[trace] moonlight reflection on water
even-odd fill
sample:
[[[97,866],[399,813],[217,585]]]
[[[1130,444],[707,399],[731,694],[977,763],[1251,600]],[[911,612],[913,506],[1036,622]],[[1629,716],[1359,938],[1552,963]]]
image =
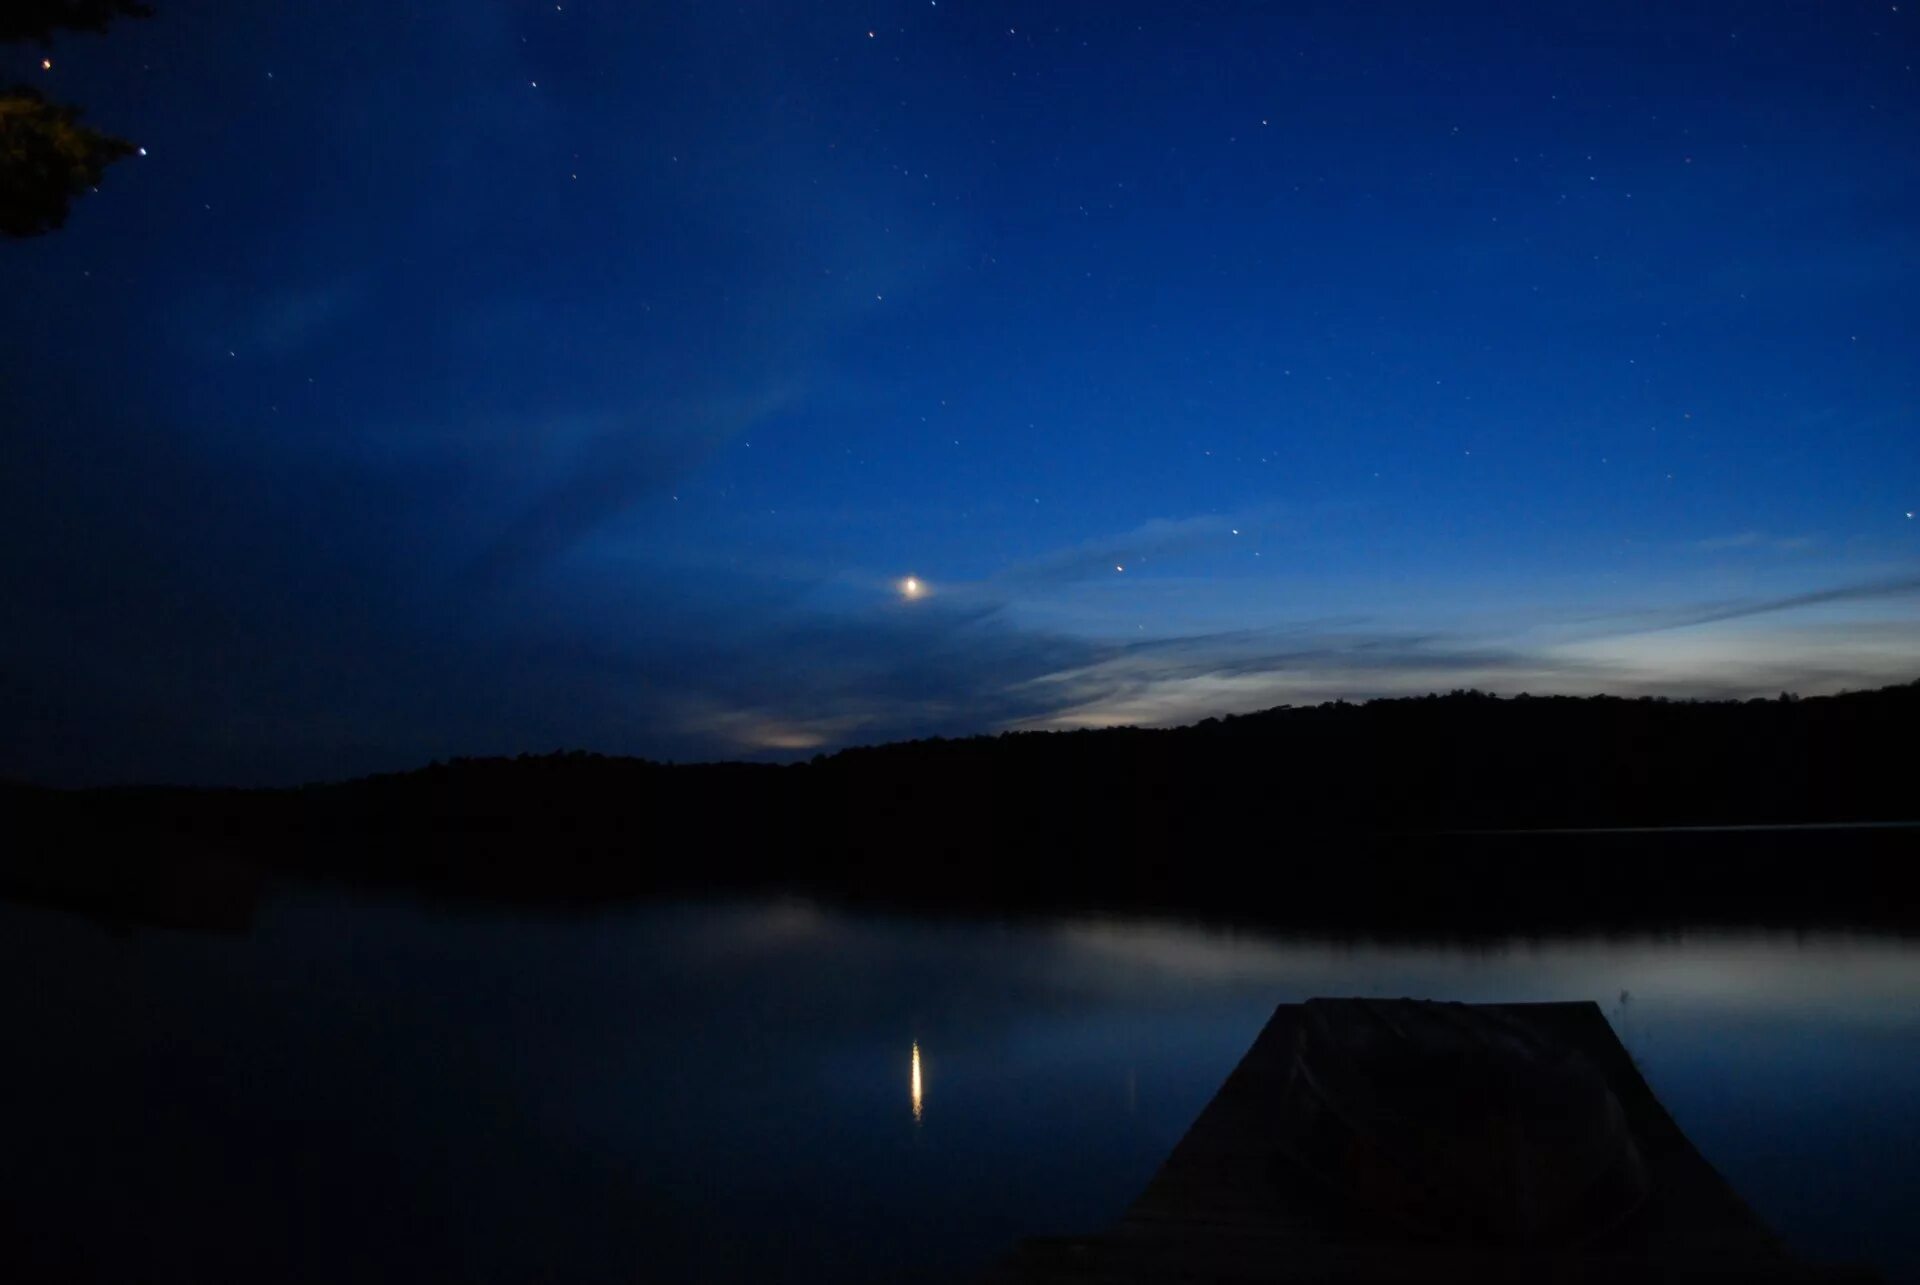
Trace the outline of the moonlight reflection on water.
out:
[[[800,901],[660,904],[565,917],[524,917],[294,891],[272,900],[244,939],[149,931],[119,939],[78,918],[0,904],[0,1019],[11,1038],[7,1088],[38,1108],[19,1117],[0,1196],[33,1229],[20,1270],[77,1279],[281,1279],[304,1273],[372,1281],[552,1271],[673,1281],[965,1280],[1020,1238],[1104,1227],[1137,1194],[1278,1005],[1319,995],[1406,996],[1472,1001],[1597,999],[1655,1091],[1701,1151],[1792,1247],[1818,1260],[1871,1260],[1895,1277],[1920,1273],[1920,1251],[1899,1195],[1920,1185],[1920,950],[1900,938],[1745,932],[1435,945],[1293,938],[1186,923],[1079,918],[1012,922],[867,916]],[[939,1049],[940,1111],[926,1111],[925,1048]],[[323,1237],[289,1235],[288,1209],[328,1229]],[[900,1041],[908,1041],[908,1112],[900,1111]]]

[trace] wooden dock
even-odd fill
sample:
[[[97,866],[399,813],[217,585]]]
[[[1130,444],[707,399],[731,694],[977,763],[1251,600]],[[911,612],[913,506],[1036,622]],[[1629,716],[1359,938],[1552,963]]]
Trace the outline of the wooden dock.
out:
[[[1687,1140],[1642,1078],[1596,1003],[1487,1005],[1561,1045],[1577,1049],[1603,1074],[1620,1104],[1647,1170],[1649,1195],[1640,1209],[1601,1241],[1578,1252],[1406,1244],[1344,1210],[1275,1143],[1286,1126],[1282,1117],[1304,1005],[1282,1005],[1141,1195],[1112,1229],[1095,1235],[1027,1241],[984,1279],[992,1285],[1198,1285],[1202,1282],[1410,1281],[1461,1280],[1527,1282],[1700,1281],[1870,1281],[1878,1278],[1860,1270],[1813,1268],[1792,1257]]]

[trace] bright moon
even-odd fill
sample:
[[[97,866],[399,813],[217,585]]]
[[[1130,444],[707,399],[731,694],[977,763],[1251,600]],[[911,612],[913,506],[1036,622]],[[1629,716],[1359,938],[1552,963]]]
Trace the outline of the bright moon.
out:
[[[909,576],[900,582],[900,591],[905,598],[915,599],[925,596],[928,591],[926,585],[916,577]]]

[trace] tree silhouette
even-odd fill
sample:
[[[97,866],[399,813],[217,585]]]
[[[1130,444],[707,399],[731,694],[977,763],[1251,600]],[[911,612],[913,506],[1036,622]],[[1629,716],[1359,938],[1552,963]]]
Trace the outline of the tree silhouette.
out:
[[[0,41],[11,43],[31,40],[44,45],[49,43],[55,30],[80,30],[104,33],[111,20],[120,17],[148,17],[153,13],[150,6],[137,0],[8,0],[0,9]]]
[[[15,237],[36,236],[64,225],[73,199],[98,186],[108,165],[138,150],[130,142],[80,123],[78,107],[50,102],[39,91],[20,84],[0,91],[0,233]],[[59,29],[104,32],[113,18],[150,16],[151,8],[138,0],[7,0],[0,8],[0,42],[48,44]]]
[[[98,184],[108,164],[135,151],[133,144],[78,123],[79,109],[49,102],[33,88],[15,87],[0,95],[0,232],[16,237],[29,237],[63,226],[72,200]]]

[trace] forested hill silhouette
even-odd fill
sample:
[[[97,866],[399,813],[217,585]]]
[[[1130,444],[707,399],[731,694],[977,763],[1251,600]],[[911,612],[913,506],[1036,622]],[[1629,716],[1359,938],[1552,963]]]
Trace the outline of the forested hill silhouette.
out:
[[[1738,911],[1745,898],[1904,916],[1907,898],[1889,899],[1878,872],[1920,850],[1920,829],[1822,831],[1816,839],[1742,833],[1685,837],[1686,861],[1674,865],[1671,836],[1489,836],[1480,832],[1633,827],[1770,826],[1916,820],[1920,808],[1920,682],[1839,696],[1720,702],[1454,694],[1276,709],[1171,729],[1128,728],[925,740],[852,749],[793,765],[673,765],[585,753],[456,760],[401,774],[284,790],[14,790],[9,812],[27,828],[154,850],[210,846],[331,876],[395,881],[520,899],[771,884],[915,901],[1220,907],[1324,919],[1348,911],[1369,921],[1386,912],[1502,915],[1523,901],[1531,914]],[[1875,863],[1846,873],[1827,855],[1871,849]],[[1791,867],[1760,878],[1761,857],[1792,847]]]

